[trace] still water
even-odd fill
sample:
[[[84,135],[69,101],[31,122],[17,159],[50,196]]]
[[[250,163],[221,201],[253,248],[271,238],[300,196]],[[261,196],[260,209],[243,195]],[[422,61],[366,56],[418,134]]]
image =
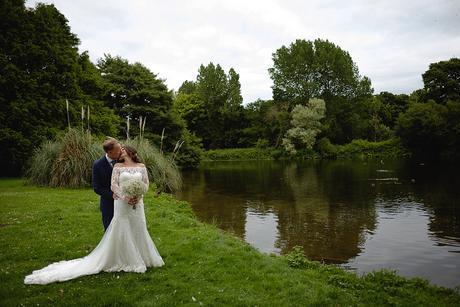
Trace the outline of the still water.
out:
[[[354,161],[328,161],[288,162],[266,161],[228,162],[206,162],[197,170],[183,172],[184,188],[177,196],[190,202],[199,219],[205,222],[214,223],[242,238],[262,252],[282,254],[287,253],[296,245],[303,246],[307,258],[336,264],[363,273],[382,268],[392,269],[405,276],[420,276],[436,284],[449,287],[460,285],[460,194],[459,166],[454,164],[436,165],[411,161]]]

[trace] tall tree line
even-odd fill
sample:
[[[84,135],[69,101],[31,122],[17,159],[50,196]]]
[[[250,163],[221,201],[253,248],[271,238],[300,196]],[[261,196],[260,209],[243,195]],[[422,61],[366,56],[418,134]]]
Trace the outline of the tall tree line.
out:
[[[185,166],[195,166],[199,163],[201,149],[245,147],[273,147],[289,152],[310,148],[317,149],[320,144],[344,144],[356,139],[378,141],[399,137],[413,153],[433,157],[456,156],[460,154],[460,59],[455,58],[431,64],[423,75],[424,87],[408,95],[385,92],[374,95],[370,78],[361,75],[350,54],[330,41],[318,39],[310,41],[300,39],[278,49],[272,55],[273,65],[267,70],[273,82],[273,99],[256,101],[243,105],[240,76],[232,67],[226,72],[217,62],[199,66],[196,79],[184,81],[176,93],[167,88],[165,82],[141,63],[131,63],[117,56],[106,55],[95,64],[91,62],[87,53],[78,53],[79,38],[72,33],[67,20],[53,5],[39,4],[33,9],[26,8],[23,0],[5,0],[0,3],[0,112],[0,155],[2,175],[19,175],[34,150],[43,140],[52,138],[66,129],[68,125],[90,129],[93,135],[100,136],[136,137],[143,126],[145,136],[168,152],[181,144],[178,162]],[[84,125],[81,109],[85,110]]]

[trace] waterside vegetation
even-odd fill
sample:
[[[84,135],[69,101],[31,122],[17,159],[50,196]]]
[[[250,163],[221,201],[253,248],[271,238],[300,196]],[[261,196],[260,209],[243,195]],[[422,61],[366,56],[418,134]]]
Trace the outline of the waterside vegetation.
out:
[[[375,159],[393,159],[410,157],[411,153],[402,145],[400,139],[396,138],[375,142],[359,139],[343,145],[333,145],[326,137],[317,142],[315,148],[311,149],[304,149],[299,151],[294,155],[290,155],[282,150],[274,148],[261,148],[257,147],[247,148],[238,148],[209,150],[203,153],[202,160],[207,161],[268,160],[297,159],[299,160],[312,159],[358,159],[362,160]]]

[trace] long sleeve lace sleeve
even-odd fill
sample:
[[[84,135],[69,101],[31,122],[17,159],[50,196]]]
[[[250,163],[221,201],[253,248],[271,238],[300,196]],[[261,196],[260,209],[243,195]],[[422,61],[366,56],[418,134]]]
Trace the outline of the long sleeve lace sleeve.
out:
[[[111,189],[116,196],[120,198],[122,196],[121,189],[119,185],[120,168],[118,167],[114,167],[113,170],[111,180]]]
[[[147,191],[149,186],[149,182],[148,173],[146,167],[144,166],[142,169],[142,181],[146,184],[147,188]]]

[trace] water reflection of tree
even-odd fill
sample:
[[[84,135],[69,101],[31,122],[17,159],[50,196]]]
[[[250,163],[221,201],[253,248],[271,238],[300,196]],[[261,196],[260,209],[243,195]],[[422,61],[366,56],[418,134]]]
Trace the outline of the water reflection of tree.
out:
[[[261,214],[272,212],[278,216],[279,239],[276,246],[284,252],[289,252],[294,245],[303,245],[309,258],[343,261],[355,256],[360,252],[366,231],[373,232],[376,227],[375,198],[381,199],[379,210],[387,208],[390,212],[404,208],[405,199],[423,204],[430,216],[429,228],[435,238],[440,238],[440,244],[446,241],[460,241],[460,185],[455,173],[458,168],[452,166],[426,165],[411,165],[403,162],[391,163],[372,162],[333,161],[300,163],[258,162],[251,161],[246,163],[221,163],[184,175],[184,187],[181,198],[189,200],[200,220],[211,223],[216,222],[221,228],[230,231],[243,238],[245,234],[246,212],[248,207]],[[398,182],[372,180],[386,177],[398,177]],[[381,168],[386,172],[377,172]]]
[[[277,172],[272,169],[280,166],[274,166],[272,162],[255,161],[251,161],[246,163],[242,162],[234,163],[230,162],[212,163],[201,169],[197,172],[191,172],[190,177],[184,178],[184,182],[190,182],[189,186],[185,185],[182,192],[179,197],[190,201],[194,210],[198,216],[200,220],[210,223],[216,223],[220,228],[233,233],[243,238],[245,234],[246,214],[247,207],[252,207],[256,204],[261,209],[259,203],[264,201],[267,197],[266,192],[271,190],[276,192],[279,183],[274,181],[278,177],[273,174]]]
[[[373,203],[375,192],[369,188],[370,184],[368,180],[362,180],[364,172],[368,171],[368,167],[357,167],[356,163],[342,163],[330,162],[326,163],[291,164],[285,167],[284,177],[292,195],[293,203],[276,206],[279,222],[280,237],[278,243],[283,252],[290,251],[294,245],[302,245],[309,259],[322,260],[329,262],[344,262],[360,253],[366,231],[373,231],[376,226],[376,215]]]
[[[439,163],[415,164],[406,164],[404,170],[404,177],[410,182],[409,186],[415,198],[426,206],[430,213],[430,218],[429,229],[434,236],[440,239],[440,245],[447,241],[452,241],[460,242],[460,181],[458,176],[458,172],[460,164],[458,162],[444,163]]]

